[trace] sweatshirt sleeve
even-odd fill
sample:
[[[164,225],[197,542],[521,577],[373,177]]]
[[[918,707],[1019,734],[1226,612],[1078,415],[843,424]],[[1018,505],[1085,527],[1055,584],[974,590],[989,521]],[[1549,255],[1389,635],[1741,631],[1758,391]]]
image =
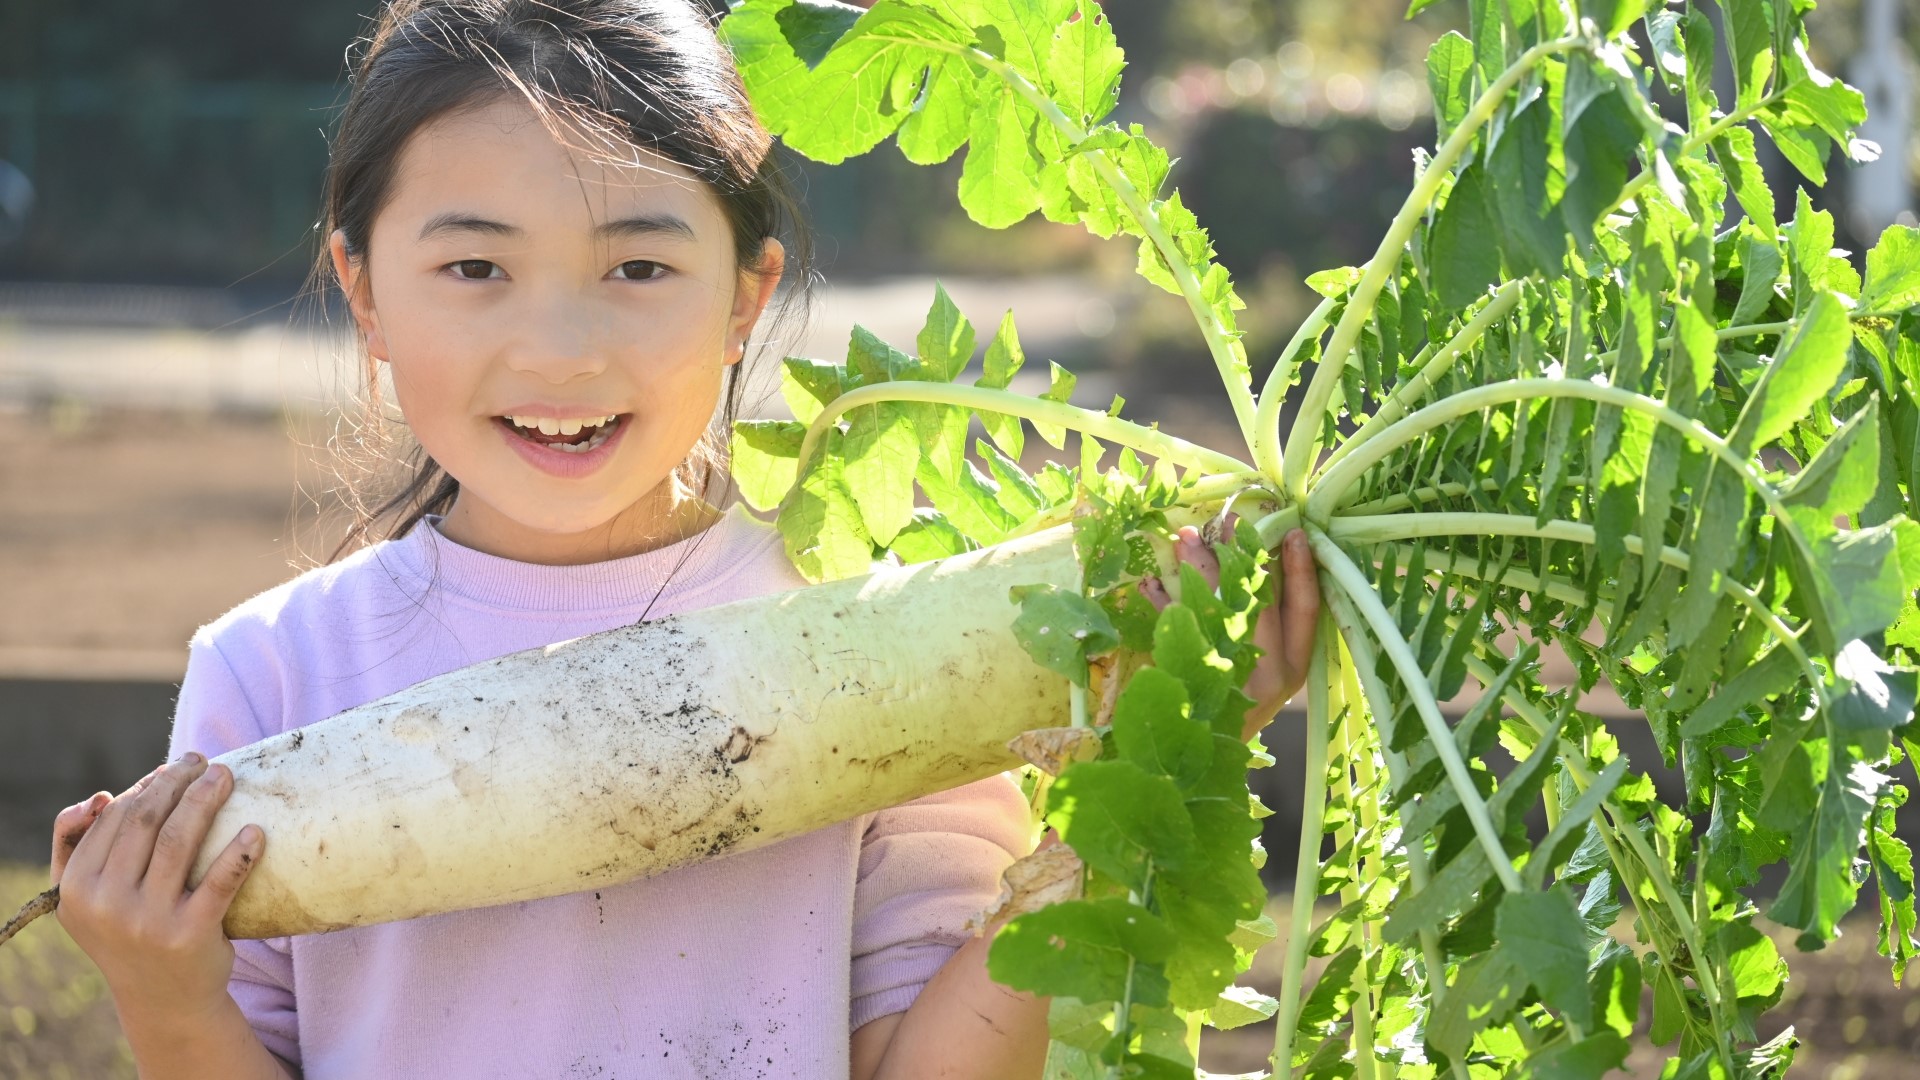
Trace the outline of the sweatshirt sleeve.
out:
[[[252,705],[243,682],[204,628],[190,641],[188,665],[180,688],[167,756],[170,762],[191,750],[212,757],[265,738],[269,733]],[[228,990],[263,1044],[273,1053],[297,1066],[301,1061],[298,1043],[290,937],[234,941],[235,959]]]
[[[864,832],[854,899],[850,1026],[853,1030],[878,1017],[907,1010],[925,984],[969,936],[964,924],[997,901],[1001,874],[1012,861],[1030,850],[1027,804],[1012,774],[1003,773],[876,812]]]

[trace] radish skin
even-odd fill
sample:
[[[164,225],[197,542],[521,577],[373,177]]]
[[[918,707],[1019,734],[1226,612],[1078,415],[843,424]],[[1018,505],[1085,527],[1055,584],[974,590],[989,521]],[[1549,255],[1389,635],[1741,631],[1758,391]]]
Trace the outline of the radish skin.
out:
[[[236,939],[305,934],[557,895],[610,885],[776,841],[1019,766],[1005,742],[1023,731],[1067,723],[1068,683],[1031,659],[1008,629],[1018,613],[1008,587],[1035,582],[1076,589],[1079,575],[1069,524],[958,556],[704,609],[508,655],[428,679],[395,694],[213,758],[233,770],[233,792],[217,814],[188,877],[195,886],[243,824],[258,823],[267,845],[228,909],[224,931]]]

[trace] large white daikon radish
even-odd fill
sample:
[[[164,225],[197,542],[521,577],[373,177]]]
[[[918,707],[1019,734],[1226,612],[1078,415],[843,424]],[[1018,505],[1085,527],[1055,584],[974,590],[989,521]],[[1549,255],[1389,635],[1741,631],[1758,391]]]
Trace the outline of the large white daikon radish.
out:
[[[264,853],[238,893],[224,922],[229,937],[254,938],[309,933],[556,895],[604,886],[772,842],[1016,767],[1005,742],[1022,731],[1068,723],[1068,682],[1030,659],[1009,629],[1018,612],[1008,587],[1039,582],[1072,589],[1079,578],[1068,525],[963,555],[682,614],[497,658],[420,682],[398,693],[216,757],[234,771],[232,795],[216,816],[188,879],[195,885],[243,824],[258,823],[268,836]]]

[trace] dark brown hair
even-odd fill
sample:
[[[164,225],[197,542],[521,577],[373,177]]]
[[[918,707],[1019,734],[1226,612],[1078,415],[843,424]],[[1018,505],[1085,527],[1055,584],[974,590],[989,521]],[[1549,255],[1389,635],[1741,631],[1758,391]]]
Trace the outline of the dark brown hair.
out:
[[[810,245],[766,132],[755,116],[728,50],[717,40],[708,16],[695,0],[392,0],[383,8],[372,34],[349,50],[350,91],[332,140],[310,292],[339,284],[327,248],[328,236],[341,229],[349,255],[363,266],[373,220],[388,200],[400,152],[412,134],[436,118],[489,105],[504,96],[522,96],[558,138],[565,131],[587,132],[600,145],[640,148],[668,158],[700,178],[720,200],[733,234],[737,266],[757,273],[764,240],[786,232],[785,310],[797,307],[803,317],[811,274]],[[460,485],[415,442],[406,455],[407,478],[398,489],[370,508],[359,484],[348,481],[343,492],[354,518],[328,563],[368,541],[404,536],[427,515],[446,513]],[[727,369],[720,416],[671,478],[690,491],[686,472],[705,466],[698,493],[709,502],[717,477],[731,485],[725,441],[738,413],[744,358]],[[384,433],[375,361],[361,352],[367,395],[358,441],[392,461],[392,438]]]

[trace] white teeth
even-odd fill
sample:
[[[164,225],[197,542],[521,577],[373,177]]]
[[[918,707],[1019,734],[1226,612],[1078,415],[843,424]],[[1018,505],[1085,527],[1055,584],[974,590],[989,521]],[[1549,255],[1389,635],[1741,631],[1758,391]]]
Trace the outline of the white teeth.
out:
[[[569,435],[576,434],[582,429],[602,426],[614,421],[618,414],[610,414],[602,417],[584,418],[572,418],[560,420],[527,416],[510,415],[506,417],[510,423],[518,427],[529,429],[537,429],[548,435]]]

